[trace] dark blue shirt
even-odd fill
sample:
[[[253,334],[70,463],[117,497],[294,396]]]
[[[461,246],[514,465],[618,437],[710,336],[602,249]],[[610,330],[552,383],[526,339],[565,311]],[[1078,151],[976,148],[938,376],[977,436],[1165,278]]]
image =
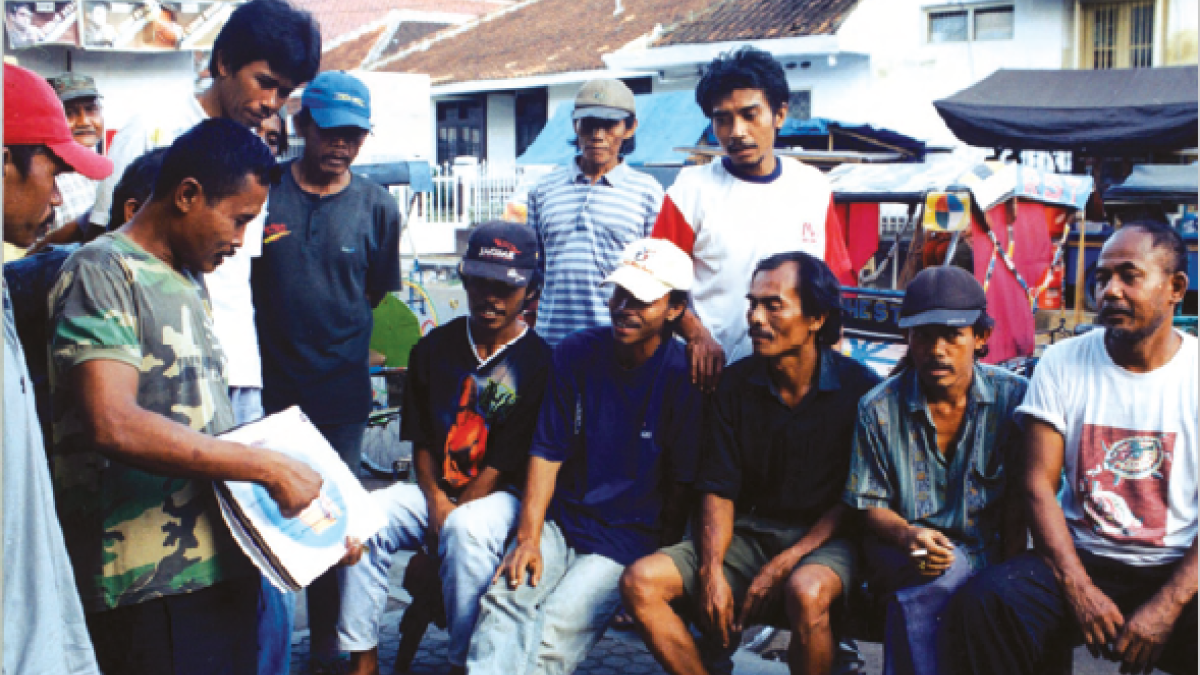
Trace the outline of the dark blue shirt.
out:
[[[43,438],[48,451],[53,438],[51,423],[51,398],[49,378],[49,295],[67,258],[76,250],[80,248],[80,244],[50,245],[35,255],[29,256],[4,264],[4,274],[11,298],[16,330],[26,355],[27,365],[35,396],[37,415],[43,431]]]
[[[345,424],[365,421],[370,411],[371,397],[368,357],[373,318],[369,296],[377,299],[390,291],[399,290],[401,283],[399,259],[400,216],[396,199],[379,185],[356,175],[342,191],[327,197],[304,192],[295,181],[290,163],[284,166],[282,181],[271,189],[261,257],[254,260],[251,277],[263,373],[263,404],[268,414],[298,404],[315,424]]]
[[[618,366],[611,328],[601,327],[574,332],[555,348],[552,369],[530,455],[562,463],[548,515],[562,528],[568,544],[581,554],[599,554],[625,565],[653,551],[661,545],[661,513],[671,484],[689,484],[695,479],[702,407],[700,393],[690,384],[690,374],[683,345],[674,340],[665,341],[648,361],[631,371]]]

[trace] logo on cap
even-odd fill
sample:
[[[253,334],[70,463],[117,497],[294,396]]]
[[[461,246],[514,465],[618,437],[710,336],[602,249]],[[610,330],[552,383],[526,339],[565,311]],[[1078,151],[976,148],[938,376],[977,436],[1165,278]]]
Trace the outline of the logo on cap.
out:
[[[479,251],[479,256],[494,258],[511,261],[522,252],[513,244],[505,240],[498,238],[493,239],[494,247],[481,247]]]

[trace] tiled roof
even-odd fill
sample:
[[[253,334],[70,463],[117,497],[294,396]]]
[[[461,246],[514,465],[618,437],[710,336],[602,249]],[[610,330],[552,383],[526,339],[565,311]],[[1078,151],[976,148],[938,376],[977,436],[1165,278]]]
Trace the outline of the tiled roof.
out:
[[[655,47],[674,45],[764,39],[833,34],[856,5],[858,0],[719,0],[702,12],[667,31],[654,43]]]
[[[403,21],[388,39],[387,45],[382,48],[377,58],[382,59],[387,58],[406,48],[416,41],[429,36],[451,24],[416,21]]]
[[[356,38],[349,40],[322,54],[321,63],[321,71],[338,70],[353,70],[358,68],[370,53],[380,38],[387,30],[387,25],[381,25],[377,28],[366,32]]]
[[[620,0],[624,11],[614,16],[615,0],[538,0],[524,6],[483,19],[476,25],[451,36],[435,40],[426,50],[412,52],[381,66],[379,70],[430,74],[434,85],[463,81],[500,79],[605,68],[600,57],[652,32],[657,24],[667,27],[685,20],[708,7],[714,0]]]
[[[477,16],[511,5],[514,0],[290,0],[296,6],[312,12],[320,25],[323,41],[330,42],[384,17],[392,10],[408,10],[462,14]]]

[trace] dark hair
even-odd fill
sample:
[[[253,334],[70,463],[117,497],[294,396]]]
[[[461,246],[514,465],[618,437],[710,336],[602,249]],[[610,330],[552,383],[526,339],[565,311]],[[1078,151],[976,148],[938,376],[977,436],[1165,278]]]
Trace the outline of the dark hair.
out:
[[[156,148],[141,155],[126,167],[114,189],[110,211],[109,230],[115,230],[126,222],[124,205],[128,200],[133,199],[143,205],[151,196],[158,176],[162,167],[167,148]]]
[[[33,3],[27,2],[21,2],[8,5],[8,13],[15,14],[19,9],[24,8],[33,13]]]
[[[289,149],[288,126],[287,120],[283,113],[281,109],[274,114],[280,119],[280,140],[279,140],[277,156],[285,156]]]
[[[793,251],[773,255],[759,261],[755,268],[751,278],[761,272],[777,270],[787,263],[797,263],[797,293],[800,299],[802,312],[809,317],[823,316],[825,320],[817,335],[818,344],[825,347],[834,344],[841,338],[842,322],[842,310],[840,284],[825,262],[807,253],[799,251]]]
[[[1154,248],[1162,248],[1167,251],[1173,265],[1173,269],[1168,269],[1167,274],[1172,275],[1178,272],[1188,272],[1188,249],[1180,233],[1168,224],[1148,219],[1142,219],[1123,224],[1123,228],[1137,228],[1145,232],[1151,237]]]
[[[201,122],[179,137],[165,152],[151,199],[164,199],[185,179],[192,178],[200,184],[210,205],[243,189],[248,174],[253,174],[262,184],[271,185],[277,183],[280,175],[279,167],[266,144],[246,127],[225,118],[213,118]]]
[[[636,149],[636,133],[629,138],[623,140],[619,152],[619,157],[623,158],[633,153]],[[579,140],[577,135],[568,139],[567,144],[576,150],[579,150]],[[633,125],[636,120],[636,116],[631,114],[624,121],[627,128]]]
[[[212,77],[217,78],[219,61],[228,69],[227,75],[232,75],[249,63],[265,59],[273,71],[289,78],[297,85],[311,81],[318,72],[322,48],[320,32],[312,15],[308,12],[294,7],[284,0],[252,0],[234,10],[214,42],[209,68]]]
[[[32,145],[19,144],[21,145],[5,145],[4,147],[9,151],[13,165],[22,179],[27,177],[32,165],[33,158],[38,155],[52,155],[52,152],[43,144]]]
[[[778,113],[789,100],[789,89],[784,69],[776,59],[767,52],[748,46],[721,54],[710,63],[696,88],[695,95],[696,101],[706,116],[711,118],[713,106],[736,89],[756,89],[762,91],[773,112]]]

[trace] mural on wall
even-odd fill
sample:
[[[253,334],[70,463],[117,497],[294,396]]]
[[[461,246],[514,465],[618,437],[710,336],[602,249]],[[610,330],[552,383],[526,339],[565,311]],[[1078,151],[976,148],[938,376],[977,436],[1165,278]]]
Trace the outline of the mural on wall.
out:
[[[60,2],[43,2],[24,0],[5,0],[5,32],[9,50],[20,50],[43,45],[79,46],[85,49],[142,52],[150,51],[209,50],[222,26],[238,3],[221,0],[199,0],[192,2],[148,0],[125,1],[109,0],[72,0]]]
[[[5,33],[7,40],[7,48],[11,50],[19,50],[42,45],[76,45],[78,41],[77,16],[77,2],[38,2],[5,0]]]

